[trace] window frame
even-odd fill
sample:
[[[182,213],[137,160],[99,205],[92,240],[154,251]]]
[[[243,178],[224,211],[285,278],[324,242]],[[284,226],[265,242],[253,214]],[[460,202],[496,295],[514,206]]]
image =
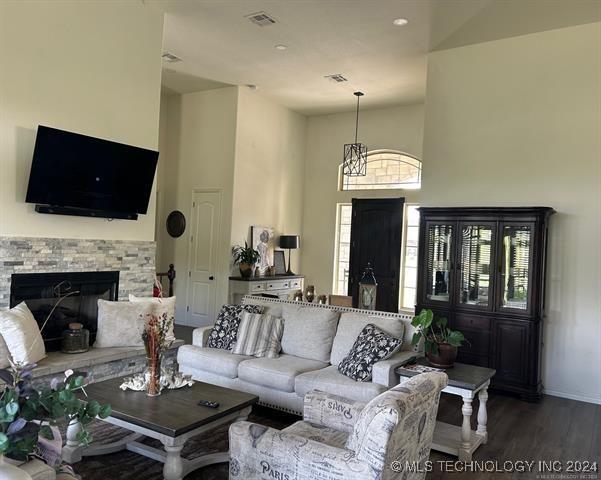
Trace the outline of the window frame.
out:
[[[351,188],[345,189],[345,176],[343,172],[343,164],[339,164],[338,189],[341,192],[379,191],[402,190],[420,190],[422,183],[422,161],[414,155],[401,151],[389,149],[378,149],[367,152],[367,157],[368,169],[370,161],[369,157],[377,155],[388,154],[408,157],[416,161],[419,165],[418,169],[419,173],[418,177],[419,183],[403,185],[404,184],[368,184],[374,186],[374,188]],[[382,185],[393,185],[395,186],[385,187]],[[371,162],[377,161],[375,158]]]

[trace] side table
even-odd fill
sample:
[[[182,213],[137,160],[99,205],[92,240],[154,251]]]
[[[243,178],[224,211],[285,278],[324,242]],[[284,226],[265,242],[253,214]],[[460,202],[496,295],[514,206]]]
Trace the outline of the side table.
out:
[[[493,369],[459,363],[455,363],[453,368],[444,370],[448,377],[448,386],[441,391],[451,394],[461,396],[463,400],[462,412],[463,420],[461,427],[437,421],[435,428],[432,449],[458,457],[460,461],[470,462],[474,451],[482,444],[486,443],[488,438],[487,425],[487,410],[488,388],[491,379],[497,371]],[[399,375],[401,383],[420,373],[420,372],[403,367],[396,367],[395,372]],[[476,431],[471,430],[472,402],[477,395],[479,404],[477,416],[478,423]],[[417,360],[418,365],[428,366],[426,358],[421,358]]]

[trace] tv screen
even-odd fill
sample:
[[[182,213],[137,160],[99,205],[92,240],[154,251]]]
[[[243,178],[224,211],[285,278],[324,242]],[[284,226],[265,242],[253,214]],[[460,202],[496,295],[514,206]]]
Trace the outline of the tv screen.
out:
[[[71,207],[93,210],[146,214],[158,158],[158,152],[124,144],[61,130],[39,125],[38,129],[26,198],[26,202],[64,207]]]

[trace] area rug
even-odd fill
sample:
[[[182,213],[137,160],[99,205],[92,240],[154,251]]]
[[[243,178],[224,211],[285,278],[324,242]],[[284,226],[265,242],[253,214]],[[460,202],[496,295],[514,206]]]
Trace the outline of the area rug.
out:
[[[123,451],[113,454],[90,457],[84,457],[82,461],[74,465],[76,472],[84,480],[162,480],[163,464],[129,451]],[[183,458],[192,459],[205,454],[228,450],[228,433],[229,423],[192,439],[188,442],[182,452]],[[262,407],[255,407],[248,420],[275,428],[282,429],[298,420],[298,417]],[[101,421],[95,421],[89,427],[94,443],[110,443],[125,437],[131,432]],[[225,463],[206,467],[191,473],[184,478],[187,480],[228,480],[228,464]],[[157,448],[161,448],[160,442],[147,438],[144,442]]]

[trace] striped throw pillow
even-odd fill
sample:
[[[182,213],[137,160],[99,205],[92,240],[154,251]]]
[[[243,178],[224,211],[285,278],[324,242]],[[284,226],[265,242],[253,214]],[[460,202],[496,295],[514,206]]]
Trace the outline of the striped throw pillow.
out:
[[[237,334],[237,340],[232,352],[235,354],[274,358],[278,357],[281,349],[281,340],[283,332],[284,323],[282,318],[278,318],[267,314],[250,313],[245,311],[242,316]]]

